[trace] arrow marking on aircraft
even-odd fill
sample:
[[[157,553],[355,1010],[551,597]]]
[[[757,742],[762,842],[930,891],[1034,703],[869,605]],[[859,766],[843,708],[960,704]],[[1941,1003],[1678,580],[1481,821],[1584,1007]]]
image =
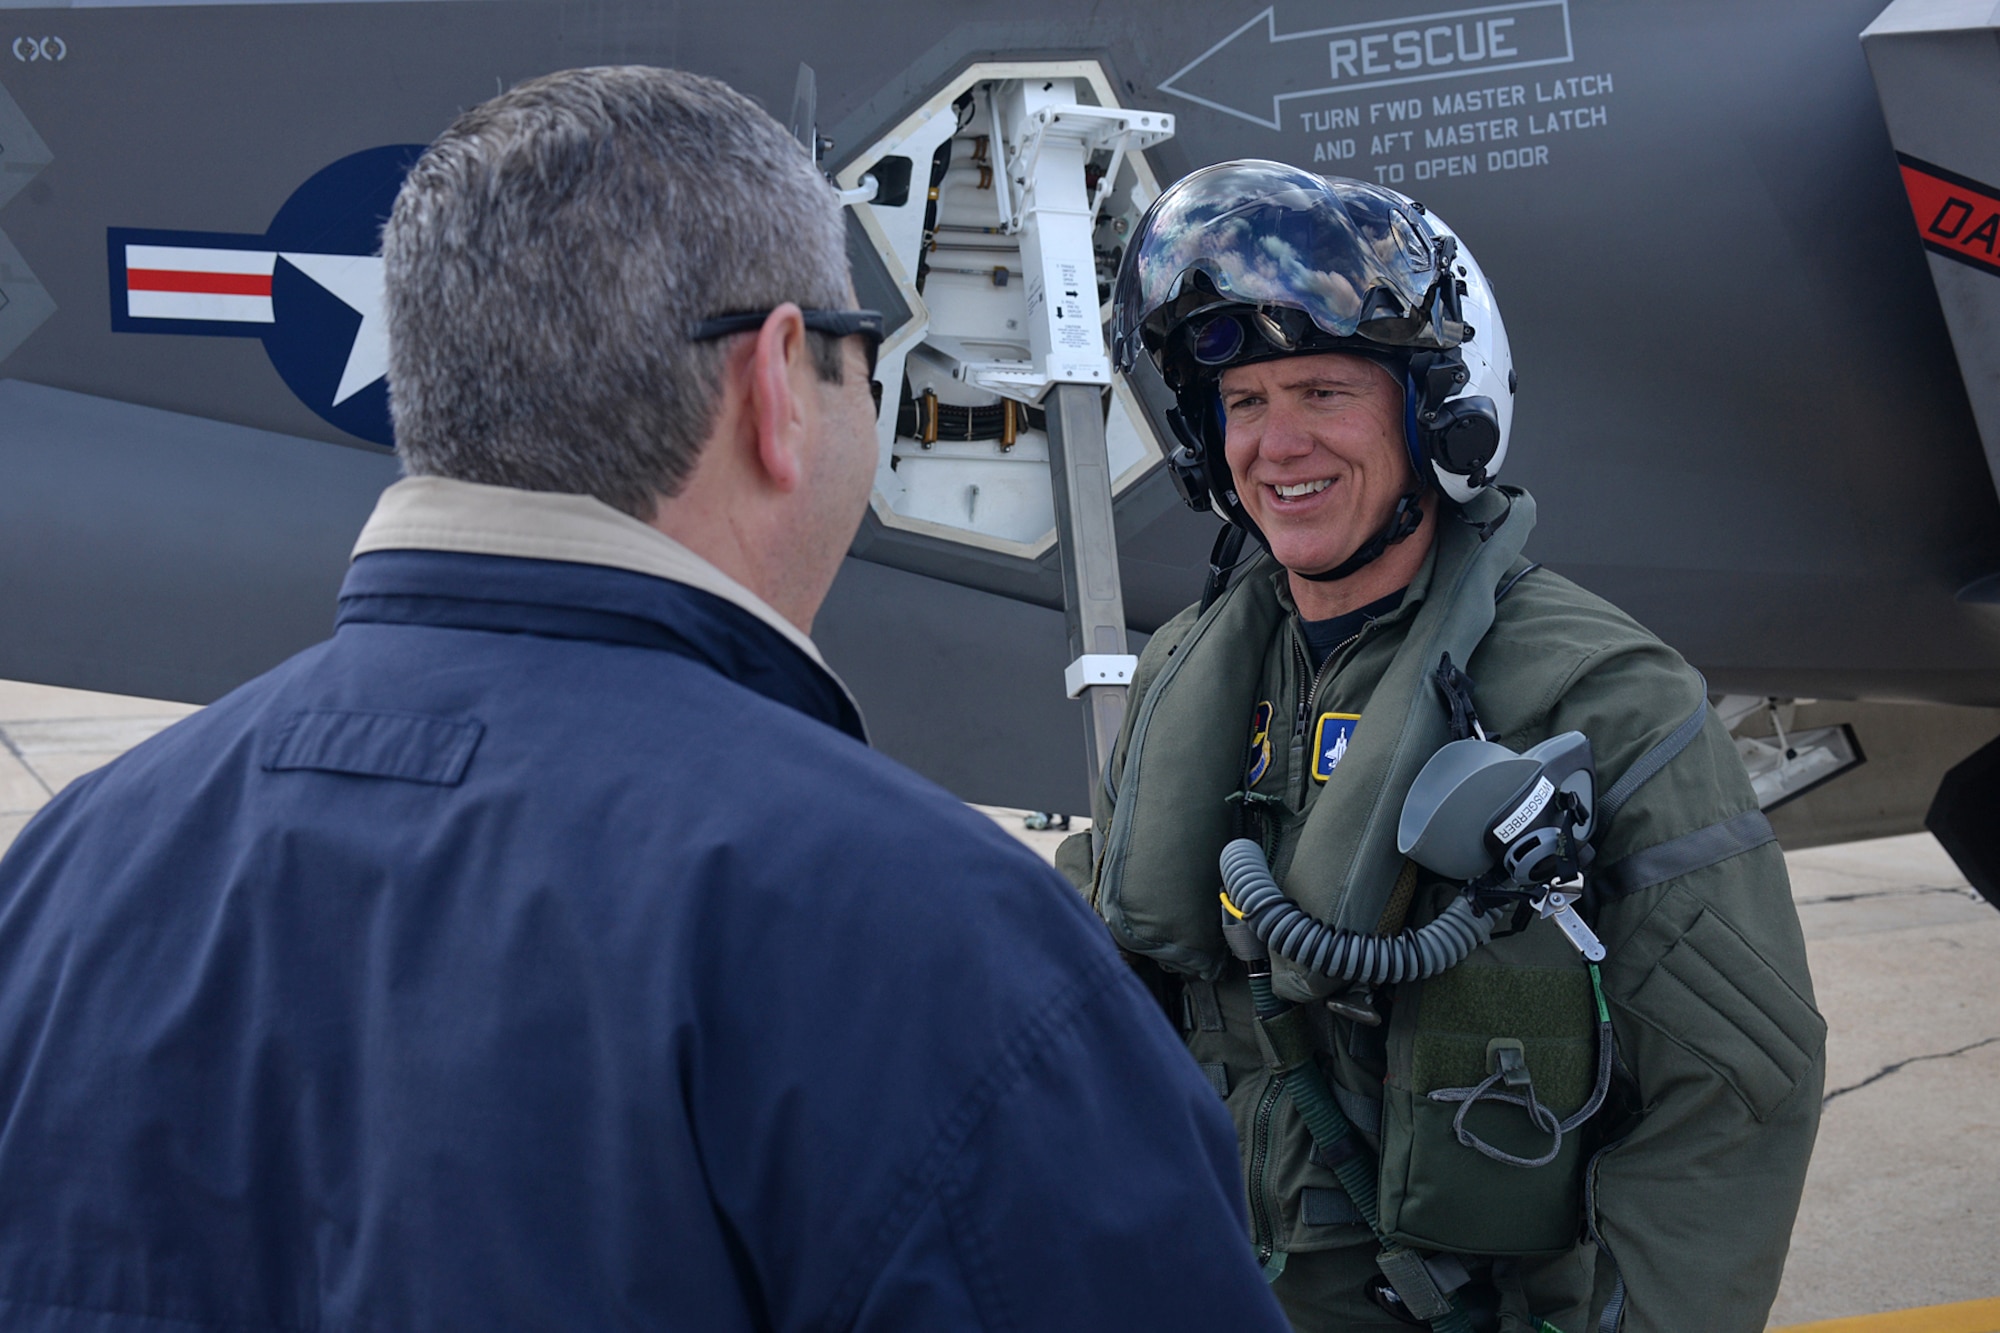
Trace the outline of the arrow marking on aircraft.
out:
[[[1518,2],[1279,34],[1274,6],[1252,17],[1159,85],[1161,91],[1274,130],[1282,128],[1282,103],[1288,100],[1568,62],[1574,59],[1567,0],[1523,0]]]

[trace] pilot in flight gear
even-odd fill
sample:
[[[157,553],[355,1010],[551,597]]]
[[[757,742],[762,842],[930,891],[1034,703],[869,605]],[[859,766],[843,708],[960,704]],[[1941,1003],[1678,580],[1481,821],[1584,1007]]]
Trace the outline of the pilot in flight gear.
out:
[[[1423,207],[1390,190],[1245,160],[1193,172],[1154,203],[1125,252],[1115,295],[1114,352],[1179,446],[1169,462],[1187,503],[1226,518],[1205,597],[1155,633],[1136,671],[1124,728],[1096,798],[1097,853],[1083,834],[1059,858],[1157,992],[1237,1124],[1255,1253],[1298,1329],[1759,1330],[1774,1298],[1819,1116],[1824,1038],[1781,855],[1699,673],[1621,611],[1520,554],[1536,517],[1531,496],[1495,482],[1507,453],[1515,376],[1492,289],[1460,240]],[[1519,765],[1533,780],[1471,833],[1477,866],[1426,855],[1405,807],[1441,808],[1427,762],[1452,743]],[[1539,871],[1503,851],[1532,824],[1550,854]]]

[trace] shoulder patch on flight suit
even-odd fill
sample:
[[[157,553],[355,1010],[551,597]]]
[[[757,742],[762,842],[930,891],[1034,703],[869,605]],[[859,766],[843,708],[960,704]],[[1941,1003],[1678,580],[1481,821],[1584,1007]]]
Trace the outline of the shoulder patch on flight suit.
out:
[[[1254,785],[1268,769],[1271,758],[1269,731],[1273,710],[1270,701],[1260,701],[1253,711],[1247,770],[1245,778],[1245,786]]]
[[[1313,773],[1314,781],[1323,782],[1330,777],[1347,750],[1361,715],[1341,713],[1325,713],[1320,716],[1315,728]]]

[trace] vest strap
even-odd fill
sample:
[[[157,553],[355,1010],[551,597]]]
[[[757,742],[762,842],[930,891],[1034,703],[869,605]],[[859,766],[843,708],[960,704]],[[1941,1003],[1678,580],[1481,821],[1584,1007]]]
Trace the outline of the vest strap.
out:
[[[1600,898],[1622,898],[1707,867],[1776,840],[1776,833],[1762,810],[1750,810],[1629,855],[1593,876],[1593,889]]]

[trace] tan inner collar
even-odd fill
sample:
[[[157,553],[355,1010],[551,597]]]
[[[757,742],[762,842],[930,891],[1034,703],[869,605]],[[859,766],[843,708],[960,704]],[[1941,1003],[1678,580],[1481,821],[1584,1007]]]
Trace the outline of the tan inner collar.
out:
[[[521,490],[429,476],[402,479],[385,490],[356,542],[352,556],[390,550],[431,550],[552,560],[622,569],[698,588],[735,605],[781,634],[845,689],[810,638],[757,595],[688,548],[655,529],[586,495]]]

